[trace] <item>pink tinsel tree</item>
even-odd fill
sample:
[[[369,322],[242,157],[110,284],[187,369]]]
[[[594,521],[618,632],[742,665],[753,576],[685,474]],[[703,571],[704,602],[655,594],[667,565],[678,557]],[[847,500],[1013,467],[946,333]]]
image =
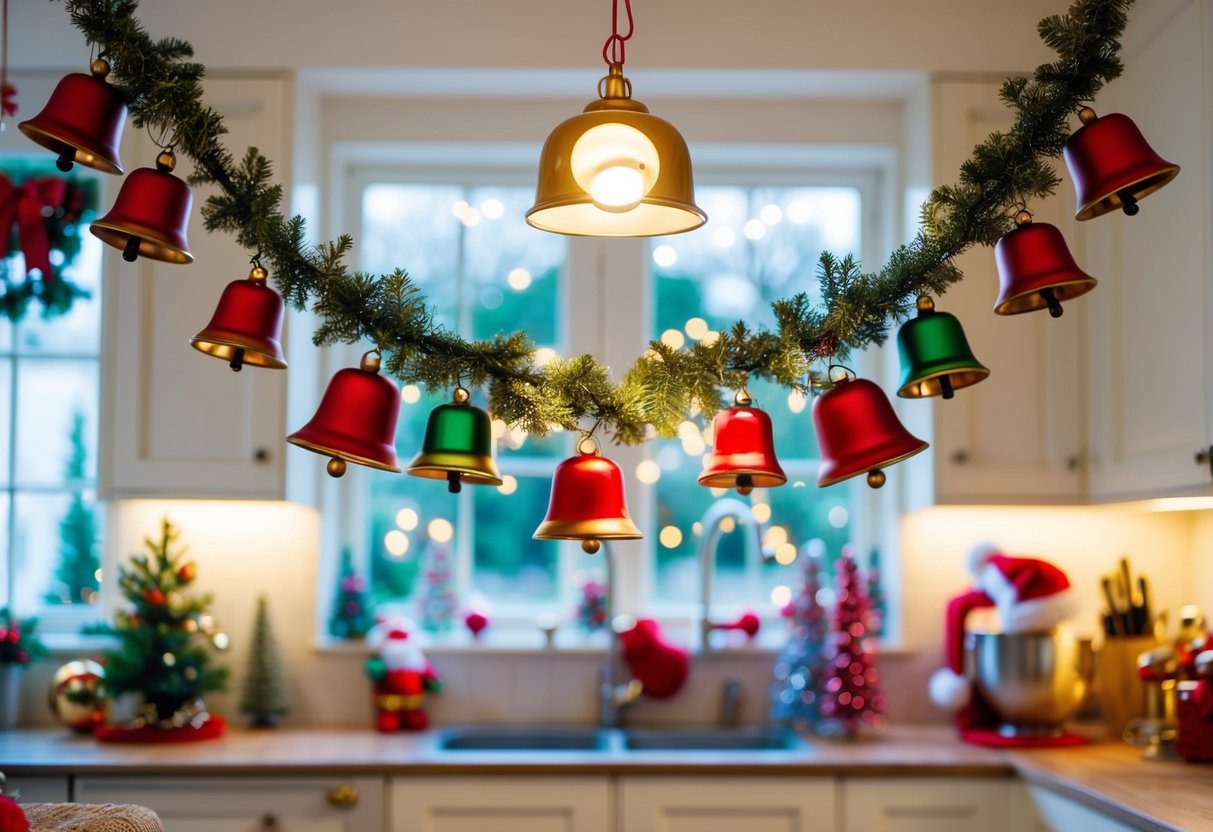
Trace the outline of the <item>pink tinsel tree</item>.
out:
[[[872,656],[865,648],[865,639],[869,631],[869,602],[863,580],[860,576],[852,548],[847,545],[837,563],[837,592],[833,620],[833,632],[829,643],[825,691],[822,702],[822,716],[835,722],[840,730],[850,736],[855,736],[862,725],[881,727],[884,722],[885,697],[879,686],[879,675]]]

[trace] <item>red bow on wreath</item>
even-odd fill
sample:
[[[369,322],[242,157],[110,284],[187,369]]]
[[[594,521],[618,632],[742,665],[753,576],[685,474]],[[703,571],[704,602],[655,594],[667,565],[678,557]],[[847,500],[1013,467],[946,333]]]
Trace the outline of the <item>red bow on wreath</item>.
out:
[[[0,92],[0,111],[5,115],[14,116],[17,111],[17,105],[15,99],[17,91],[15,87],[11,84],[4,84]]]
[[[31,269],[40,269],[43,280],[50,280],[53,276],[50,260],[50,242],[45,221],[58,213],[61,220],[68,209],[65,203],[69,195],[69,182],[56,177],[33,178],[17,186],[0,174],[0,256],[7,257],[10,253],[11,229],[16,223],[20,250],[24,254],[27,274]]]

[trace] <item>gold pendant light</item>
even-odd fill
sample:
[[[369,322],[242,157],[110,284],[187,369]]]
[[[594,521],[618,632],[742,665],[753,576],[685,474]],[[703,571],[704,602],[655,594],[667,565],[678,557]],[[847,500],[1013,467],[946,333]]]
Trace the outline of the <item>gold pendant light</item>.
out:
[[[610,71],[598,82],[599,99],[588,104],[582,113],[557,125],[547,140],[541,154],[535,203],[525,216],[529,224],[542,230],[571,235],[630,237],[658,236],[691,231],[706,223],[706,214],[695,204],[690,156],[684,139],[670,123],[650,114],[647,107],[631,98],[631,82],[623,75],[624,43],[632,34],[631,0],[624,0],[629,26],[626,36],[618,34],[618,0],[613,0],[613,32],[602,52]]]

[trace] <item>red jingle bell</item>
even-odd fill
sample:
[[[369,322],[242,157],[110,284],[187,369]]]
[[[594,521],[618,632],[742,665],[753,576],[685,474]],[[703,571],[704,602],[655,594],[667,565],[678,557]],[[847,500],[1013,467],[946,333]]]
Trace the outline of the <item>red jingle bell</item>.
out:
[[[1135,123],[1124,114],[1114,113],[1099,117],[1090,107],[1085,107],[1078,113],[1083,125],[1071,136],[1064,149],[1064,157],[1077,191],[1076,219],[1083,221],[1120,209],[1129,217],[1139,212],[1138,201],[1171,181],[1179,173],[1179,166],[1162,159],[1148,143]]]
[[[380,358],[377,352],[371,351],[363,355],[359,369],[349,368],[339,371],[330,382],[315,415],[302,429],[287,437],[287,442],[330,457],[327,470],[332,477],[340,477],[345,473],[347,461],[373,468],[399,473],[395,448],[395,433],[400,404],[400,393],[395,383],[379,374]]]
[[[110,71],[110,65],[102,58],[92,61],[91,74],[71,73],[60,80],[43,110],[29,120],[19,123],[18,128],[32,140],[56,153],[58,169],[67,173],[76,162],[107,173],[123,174],[118,149],[128,110],[120,92],[104,80]]]
[[[596,442],[591,437],[583,437],[577,447],[579,455],[563,460],[554,471],[547,515],[533,535],[534,539],[561,539],[582,540],[582,549],[591,555],[599,550],[601,540],[639,539],[644,536],[629,517],[622,473],[614,461],[600,455]]]
[[[901,461],[927,449],[928,443],[910,434],[900,422],[884,392],[872,381],[847,377],[836,381],[834,385],[815,399],[812,412],[822,459],[818,473],[817,486],[829,486],[866,472],[869,486],[879,488],[885,483],[885,475],[881,468]]]
[[[739,494],[746,495],[755,487],[772,487],[784,484],[787,478],[775,456],[772,424],[769,415],[763,411],[750,406],[752,399],[746,390],[736,393],[734,406],[719,412],[713,421],[713,448],[698,479],[699,485],[718,488],[736,488]]]
[[[1061,303],[1089,292],[1097,283],[1096,279],[1081,270],[1071,254],[1061,233],[1055,226],[1045,223],[1033,223],[1030,212],[1020,211],[1015,218],[1017,227],[999,239],[995,247],[995,257],[1000,278],[1000,292],[993,310],[999,315],[1011,315],[1047,308],[1052,317],[1060,317],[1063,312]]]
[[[189,342],[195,349],[229,362],[229,367],[238,372],[244,364],[283,370],[287,365],[283,355],[280,342],[283,319],[283,301],[280,295],[267,285],[268,272],[261,266],[256,264],[251,270],[248,278],[231,282],[225,289],[210,323]]]
[[[107,244],[122,250],[124,261],[134,262],[139,255],[164,262],[184,264],[193,262],[186,238],[189,216],[192,205],[192,194],[187,183],[171,173],[176,163],[175,153],[167,149],[158,154],[155,168],[138,168],[126,178],[112,208],[107,215],[91,224],[90,231]]]

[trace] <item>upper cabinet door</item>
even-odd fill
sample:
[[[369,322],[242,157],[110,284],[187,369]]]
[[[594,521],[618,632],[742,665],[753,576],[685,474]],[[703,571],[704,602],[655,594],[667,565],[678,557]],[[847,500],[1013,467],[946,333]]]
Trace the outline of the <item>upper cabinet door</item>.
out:
[[[978,245],[956,260],[966,278],[937,300],[937,309],[959,317],[975,356],[992,372],[983,382],[957,391],[953,400],[933,399],[936,500],[943,503],[1031,503],[1074,502],[1083,494],[1081,419],[1083,391],[1080,381],[1083,308],[1089,295],[1066,303],[1064,316],[1056,320],[1043,311],[1010,316],[996,315],[993,310],[1000,286],[992,249]],[[1013,116],[998,98],[998,83],[942,81],[934,85],[935,181],[940,184],[957,182],[959,167],[988,133],[1009,128]],[[1073,190],[1066,184],[1056,197],[1030,205],[1036,221],[1056,224],[1067,238],[1072,237]]]
[[[224,362],[194,350],[188,341],[208,323],[226,284],[249,275],[251,254],[240,249],[228,234],[206,234],[199,211],[213,187],[195,187],[187,240],[195,259],[190,265],[166,264],[142,258],[132,264],[124,262],[117,250],[107,253],[100,488],[103,497],[195,497],[280,499],[284,493],[284,445],[285,371],[251,367],[235,374]],[[282,79],[205,79],[206,103],[222,115],[229,130],[224,142],[238,160],[253,145],[274,162],[276,181],[288,181],[290,81]],[[158,150],[145,131],[128,126],[121,154],[127,170],[153,166]],[[179,156],[176,173],[188,178],[193,166]]]
[[[1183,168],[1176,179],[1141,202],[1139,215],[1110,214],[1084,223],[1088,270],[1102,282],[1091,296],[1089,356],[1090,438],[1090,488],[1093,498],[1105,500],[1207,491],[1212,480],[1208,463],[1197,465],[1195,455],[1213,441],[1210,425],[1210,315],[1213,232],[1211,207],[1210,156],[1213,140],[1210,73],[1213,56],[1213,3],[1203,0],[1158,0],[1134,6],[1124,48],[1125,74],[1109,86],[1096,103],[1098,113],[1121,112],[1133,119],[1157,154]]]

